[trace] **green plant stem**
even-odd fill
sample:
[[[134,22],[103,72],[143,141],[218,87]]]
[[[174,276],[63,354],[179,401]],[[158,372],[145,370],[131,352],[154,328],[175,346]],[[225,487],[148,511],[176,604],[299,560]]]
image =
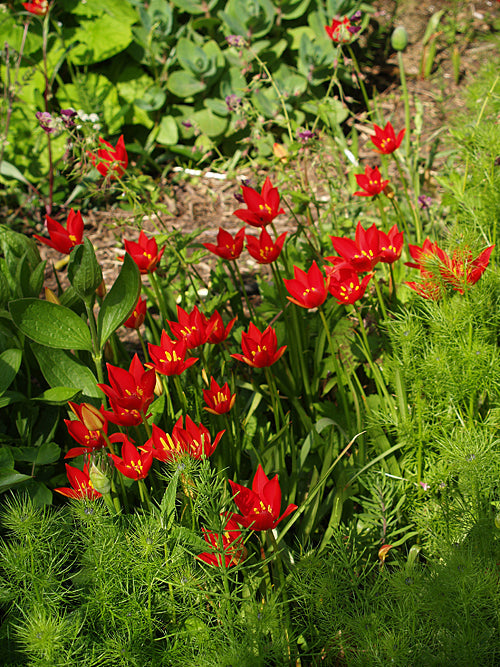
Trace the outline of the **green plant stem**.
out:
[[[382,227],[384,232],[387,232],[388,230],[387,218],[385,210],[380,195],[376,195],[376,199],[379,210],[382,223]]]
[[[250,48],[249,50],[265,73],[275,92],[280,102],[283,112],[290,141],[293,141],[293,134],[290,120],[286,106],[285,100],[272,75],[270,71],[265,64],[254,50]]]
[[[156,273],[150,272],[148,275],[156,297],[160,313],[165,327],[167,326],[168,318],[166,303],[162,292],[159,283]]]
[[[398,63],[400,74],[400,78],[405,111],[405,128],[406,128],[404,140],[405,140],[405,153],[408,160],[410,156],[410,136],[411,130],[409,97],[403,60],[402,51],[398,51]]]
[[[147,507],[148,511],[152,511],[152,506],[148,490],[144,479],[139,479],[138,482],[140,497],[142,505]]]
[[[149,356],[144,339],[138,327],[136,330],[143,353],[145,362],[150,360]]]
[[[45,16],[43,22],[43,31],[42,54],[43,64],[44,84],[44,91],[43,95],[44,99],[44,105],[45,111],[49,113],[49,101],[50,85],[48,73],[47,47],[49,27],[50,10]],[[54,177],[54,167],[53,163],[51,138],[50,134],[47,134],[49,167],[49,197],[46,206],[46,212],[49,216],[52,212]]]
[[[102,352],[99,339],[91,300],[84,300],[89,324],[93,349],[92,356],[96,370],[98,381],[100,384],[104,384],[104,378],[102,366]]]
[[[347,43],[347,49],[352,60],[358,84],[361,90],[368,114],[370,116],[372,115],[372,111],[370,101],[364,83],[362,74],[358,64],[357,59],[351,45]]]
[[[337,386],[342,404],[347,425],[350,430],[351,427],[351,417],[346,394],[342,378],[341,368],[338,360],[332,337],[330,332],[325,314],[321,305],[318,309],[324,328],[328,342],[337,380]]]
[[[187,400],[181,385],[179,375],[174,375],[173,377],[176,390],[179,401],[184,414],[187,414],[188,408],[187,404]]]
[[[382,314],[384,322],[388,320],[388,317],[383,297],[380,288],[379,281],[377,280],[377,276],[374,276],[374,280],[373,282],[375,286],[376,291]]]
[[[290,614],[288,597],[286,589],[286,583],[281,555],[273,530],[271,529],[265,532],[269,542],[272,547],[280,583],[280,591],[282,595],[285,619],[285,632],[287,640],[287,652],[290,656],[290,648],[288,638],[288,632],[290,628]]]
[[[252,305],[251,304],[247,294],[243,278],[236,261],[234,260],[229,262],[229,267],[233,274],[233,279],[236,288],[241,290],[243,296],[249,312],[250,317],[254,319],[258,326],[259,324],[259,319]]]

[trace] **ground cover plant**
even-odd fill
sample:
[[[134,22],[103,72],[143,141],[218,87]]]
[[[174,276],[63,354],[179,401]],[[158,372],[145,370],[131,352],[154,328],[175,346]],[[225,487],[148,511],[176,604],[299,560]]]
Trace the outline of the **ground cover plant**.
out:
[[[220,227],[214,243],[199,243],[198,233],[165,232],[161,206],[148,189],[151,181],[131,159],[123,136],[102,136],[81,150],[101,194],[122,203],[137,226],[136,234],[124,237],[120,271],[106,285],[95,249],[85,233],[85,209],[97,194],[88,181],[61,218],[53,209],[55,189],[47,199],[44,233],[29,236],[4,225],[0,228],[1,462],[0,629],[5,665],[257,665],[498,664],[500,528],[498,432],[499,415],[497,222],[500,214],[500,85],[497,61],[486,67],[470,92],[467,115],[452,125],[447,160],[439,169],[440,205],[425,178],[435,156],[422,152],[423,115],[410,118],[403,61],[400,72],[405,104],[405,123],[384,115],[376,98],[368,95],[353,54],[364,24],[357,5],[341,15],[331,14],[321,28],[365,100],[364,128],[369,136],[369,159],[362,159],[357,126],[346,136],[339,121],[317,112],[300,132],[289,114],[279,76],[268,70],[276,106],[283,112],[284,138],[273,136],[273,156],[265,171],[253,169],[236,194],[233,213],[241,227],[234,233]],[[56,290],[44,289],[45,266],[38,249],[45,244],[59,253]],[[36,2],[23,5],[48,27],[49,3]],[[325,95],[345,100],[343,80],[336,72]],[[78,121],[69,106],[61,120],[71,138]],[[258,263],[254,287],[244,273],[245,256]],[[123,327],[135,332],[132,354],[121,342]],[[393,49],[405,49],[405,33],[393,34]],[[200,272],[200,260],[210,256],[210,273]],[[322,174],[322,192],[315,187],[312,174]],[[154,234],[141,228],[145,218],[156,228]],[[65,182],[55,167],[53,184]]]

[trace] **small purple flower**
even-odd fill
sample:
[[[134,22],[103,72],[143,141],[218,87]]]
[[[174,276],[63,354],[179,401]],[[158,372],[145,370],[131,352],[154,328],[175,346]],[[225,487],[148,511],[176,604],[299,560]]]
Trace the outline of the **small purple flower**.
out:
[[[36,112],[35,116],[39,122],[41,128],[49,135],[54,133],[57,129],[55,120],[49,112]]]
[[[350,22],[353,23],[357,23],[361,21],[362,17],[362,12],[359,10],[357,10],[350,18]]]
[[[194,126],[193,125],[191,121],[187,120],[183,121],[181,121],[181,123],[185,128],[190,129]]]
[[[429,196],[424,195],[420,195],[418,198],[418,202],[423,211],[430,208],[432,204],[432,198]]]
[[[347,29],[350,34],[353,35],[357,34],[361,29],[361,26],[354,26],[352,25],[347,28]]]
[[[230,35],[226,37],[226,40],[230,46],[241,47],[245,46],[245,40],[242,36],[236,35]]]
[[[315,133],[307,129],[305,130],[299,131],[297,134],[298,139],[303,143],[305,143],[312,139],[315,135]]]
[[[242,99],[238,97],[234,94],[232,94],[225,97],[225,101],[228,111],[233,112],[231,111],[236,111],[241,104],[242,103]]]
[[[234,197],[239,203],[245,203],[245,201],[243,195],[239,193],[236,193],[235,192]]]
[[[77,112],[71,108],[62,109],[60,113],[63,122],[66,128],[72,128],[75,124],[74,119],[77,115]]]
[[[422,488],[424,491],[428,491],[430,489],[430,485],[428,483],[420,481],[419,483]]]

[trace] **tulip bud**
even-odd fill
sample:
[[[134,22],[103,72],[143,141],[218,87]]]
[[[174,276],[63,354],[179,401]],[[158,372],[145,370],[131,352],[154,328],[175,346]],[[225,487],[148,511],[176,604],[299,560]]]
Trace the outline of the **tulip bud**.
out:
[[[102,413],[92,405],[87,403],[84,403],[80,405],[81,411],[81,420],[85,427],[90,431],[98,431],[102,430],[106,423],[106,420]]]
[[[95,490],[104,495],[109,493],[111,488],[111,484],[110,480],[105,473],[101,470],[93,463],[92,464],[89,473],[89,478]]]
[[[99,298],[104,298],[106,295],[106,286],[104,281],[103,279],[98,287],[97,286],[96,293]]]
[[[46,301],[59,305],[61,305],[60,301],[54,292],[49,288],[45,287],[45,297]]]
[[[382,565],[384,563],[387,556],[388,552],[392,547],[392,545],[384,545],[379,549],[378,556],[379,558]]]
[[[156,381],[154,390],[154,394],[158,397],[162,395],[164,391],[163,383],[161,378],[159,374],[157,372],[156,377]]]
[[[289,155],[288,151],[285,146],[282,145],[274,142],[273,147],[273,152],[275,156],[276,157],[282,162],[287,162],[288,157]]]
[[[403,26],[399,26],[394,29],[391,38],[391,44],[393,49],[397,51],[404,51],[408,44],[408,35],[406,30]]]

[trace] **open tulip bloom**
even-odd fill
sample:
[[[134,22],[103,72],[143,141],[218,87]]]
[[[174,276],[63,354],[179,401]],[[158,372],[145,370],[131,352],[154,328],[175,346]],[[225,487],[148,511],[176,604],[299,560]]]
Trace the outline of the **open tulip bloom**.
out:
[[[235,502],[241,514],[233,514],[233,519],[240,524],[253,530],[265,530],[274,529],[279,522],[294,511],[298,507],[290,503],[280,517],[282,495],[277,474],[273,479],[269,480],[260,464],[259,464],[252,483],[252,490],[230,480],[229,481]]]
[[[380,260],[381,255],[380,250],[380,238],[379,233],[375,224],[366,230],[362,226],[358,221],[355,234],[355,240],[342,237],[330,237],[334,247],[346,264],[353,270],[360,273],[364,272],[371,271]],[[337,262],[333,257],[333,264],[341,266]],[[327,257],[328,262],[332,260],[332,258]]]
[[[204,344],[208,341],[214,324],[207,320],[204,314],[200,312],[196,305],[189,314],[177,304],[177,310],[178,322],[172,321],[168,321],[169,327],[177,340],[184,340],[188,349],[192,349]]]
[[[287,232],[282,233],[274,242],[265,228],[263,228],[259,238],[251,236],[246,236],[247,244],[247,249],[250,255],[260,264],[269,264],[275,261],[281,253]]]
[[[325,278],[315,261],[312,265],[307,273],[294,265],[294,279],[284,279],[286,290],[292,295],[286,298],[298,306],[308,309],[315,308],[323,304],[327,297],[328,293]]]
[[[112,412],[104,412],[110,421],[124,425],[137,425],[142,422],[148,408],[154,399],[154,390],[156,382],[155,370],[144,368],[137,354],[135,354],[130,365],[129,371],[107,364],[108,374],[111,386],[102,384],[98,385],[110,400]],[[129,415],[131,421],[123,421],[123,414]]]
[[[24,2],[22,3],[25,9],[29,12],[35,15],[41,16],[45,16],[49,8],[49,4],[48,0],[32,0],[32,2]]]
[[[209,531],[202,527],[203,536],[205,540],[210,546],[212,550],[198,555],[197,558],[208,564],[218,567],[222,567],[222,557],[224,557],[225,568],[239,564],[246,558],[246,549],[243,542],[239,525],[233,518],[228,518],[220,534],[218,533]]]
[[[112,179],[116,175],[120,177],[124,174],[128,166],[128,155],[125,147],[123,135],[120,135],[115,148],[107,141],[100,137],[99,142],[107,148],[99,148],[96,155],[89,151],[88,153],[94,165],[101,175],[106,176],[109,172]]]
[[[231,395],[228,383],[226,382],[221,388],[212,376],[211,377],[210,389],[203,390],[203,394],[206,405],[204,409],[213,414],[223,414],[229,412],[233,406],[236,398],[236,394]]]
[[[280,207],[280,197],[277,188],[273,187],[268,176],[265,181],[260,194],[255,189],[246,186],[242,186],[242,193],[247,209],[238,209],[233,214],[248,224],[255,227],[264,227],[269,224],[279,215],[284,213],[284,209]]]
[[[67,476],[72,488],[66,487],[54,488],[55,491],[67,497],[74,499],[81,499],[94,500],[102,495],[102,494],[96,491],[90,480],[87,464],[84,465],[83,471],[75,467],[65,464]]]
[[[373,273],[369,274],[363,278],[360,283],[358,273],[348,268],[337,269],[334,267],[327,267],[326,271],[329,276],[328,290],[332,296],[336,299],[338,304],[343,305],[353,304],[363,297],[370,279],[373,277]]]
[[[158,246],[155,238],[148,238],[145,233],[141,231],[137,242],[124,240],[125,249],[135,262],[141,274],[151,273],[155,272],[165,250],[165,246],[158,253]]]
[[[231,354],[232,357],[249,365],[255,368],[269,367],[281,358],[287,346],[283,346],[277,349],[277,341],[276,332],[269,326],[261,333],[259,329],[250,321],[248,333],[243,332],[241,343],[243,354]]]
[[[219,257],[226,260],[236,260],[242,254],[245,236],[245,227],[241,228],[235,235],[234,237],[227,231],[220,227],[217,236],[217,244],[209,243],[204,243],[203,246],[208,250]]]
[[[122,438],[123,442],[121,453],[121,457],[113,454],[109,454],[115,465],[116,469],[126,477],[135,480],[140,480],[146,478],[152,465],[153,455],[151,451],[142,449],[138,450],[134,445],[124,434]]]
[[[148,348],[151,362],[148,366],[155,369],[158,373],[166,376],[179,375],[196,362],[198,358],[193,357],[186,359],[187,345],[184,339],[180,340],[172,340],[164,330],[162,332],[159,346],[148,343]]]
[[[226,340],[238,317],[233,317],[225,327],[223,322],[222,317],[218,311],[215,311],[209,319],[210,333],[207,341],[212,344],[220,344]]]
[[[405,127],[400,131],[396,137],[394,129],[391,123],[389,121],[383,129],[374,123],[374,135],[372,135],[371,140],[377,152],[381,154],[391,154],[401,145],[405,132]]]
[[[378,167],[372,168],[366,165],[364,174],[356,174],[355,177],[358,186],[363,189],[354,193],[355,196],[374,197],[382,193],[389,183],[389,180],[383,180]]]
[[[42,243],[64,254],[69,254],[72,248],[83,243],[83,238],[84,224],[79,210],[75,212],[72,208],[67,218],[66,228],[46,214],[47,231],[49,235],[49,239],[35,234],[34,237]]]

